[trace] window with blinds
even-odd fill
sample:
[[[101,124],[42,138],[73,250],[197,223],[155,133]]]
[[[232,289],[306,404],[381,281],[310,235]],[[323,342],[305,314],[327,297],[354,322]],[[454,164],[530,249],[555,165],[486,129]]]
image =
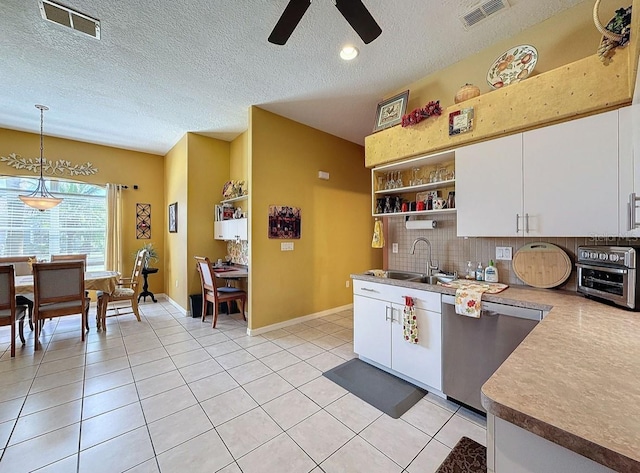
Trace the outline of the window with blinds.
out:
[[[53,195],[64,199],[61,204],[51,210],[41,211],[26,206],[17,196],[30,194],[38,183],[33,178],[11,177],[2,177],[0,181],[0,256],[36,255],[38,259],[49,259],[51,254],[87,254],[87,267],[94,270],[104,269],[106,234],[106,188],[95,185],[69,181],[47,181],[47,188]]]

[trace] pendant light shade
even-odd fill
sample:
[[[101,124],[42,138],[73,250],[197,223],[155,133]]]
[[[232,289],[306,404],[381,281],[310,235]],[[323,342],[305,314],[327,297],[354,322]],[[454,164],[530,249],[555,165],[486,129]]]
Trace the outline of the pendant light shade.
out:
[[[43,119],[44,111],[49,109],[47,106],[41,105],[35,105],[36,108],[40,110],[40,157],[39,161],[40,169],[40,176],[37,188],[30,194],[26,196],[19,196],[19,199],[27,205],[38,210],[42,211],[50,209],[60,204],[64,199],[54,197],[47,189],[43,176],[44,159],[43,156]]]

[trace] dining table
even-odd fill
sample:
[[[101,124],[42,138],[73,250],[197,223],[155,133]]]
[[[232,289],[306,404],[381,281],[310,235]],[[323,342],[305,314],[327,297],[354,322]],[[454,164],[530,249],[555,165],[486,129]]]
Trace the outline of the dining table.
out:
[[[109,293],[111,293],[115,290],[120,274],[118,271],[86,271],[84,276],[85,290],[97,290]],[[34,292],[32,275],[15,276],[15,291],[16,295],[21,294],[30,294]]]

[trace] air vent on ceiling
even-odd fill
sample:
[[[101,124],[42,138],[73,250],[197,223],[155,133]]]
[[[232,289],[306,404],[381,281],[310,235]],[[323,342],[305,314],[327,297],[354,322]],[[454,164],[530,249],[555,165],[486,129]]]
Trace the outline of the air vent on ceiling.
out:
[[[43,19],[53,22],[91,36],[100,40],[100,21],[62,5],[49,0],[38,0],[41,14]]]
[[[467,29],[473,26],[495,13],[506,8],[509,8],[509,4],[507,0],[489,0],[482,3],[475,7],[471,10],[463,14],[460,18],[466,30]]]

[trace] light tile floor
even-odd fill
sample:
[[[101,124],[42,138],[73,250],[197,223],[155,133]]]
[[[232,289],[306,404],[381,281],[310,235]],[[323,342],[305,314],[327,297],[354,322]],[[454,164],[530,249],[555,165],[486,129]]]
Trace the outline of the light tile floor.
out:
[[[355,356],[352,351],[352,311],[344,311],[253,337],[246,336],[246,323],[238,316],[221,315],[216,329],[198,319],[187,318],[166,301],[141,304],[142,323],[130,315],[108,318],[108,332],[97,332],[93,325],[85,343],[80,340],[80,318],[70,316],[46,322],[42,337],[42,349],[34,353],[32,332],[23,348],[18,342],[16,359],[10,359],[8,326],[0,331],[0,473],[39,472],[119,472],[154,473],[159,472],[330,473],[433,473],[463,434],[485,444],[485,418],[430,393],[399,419],[392,419],[322,376],[322,372]]]

